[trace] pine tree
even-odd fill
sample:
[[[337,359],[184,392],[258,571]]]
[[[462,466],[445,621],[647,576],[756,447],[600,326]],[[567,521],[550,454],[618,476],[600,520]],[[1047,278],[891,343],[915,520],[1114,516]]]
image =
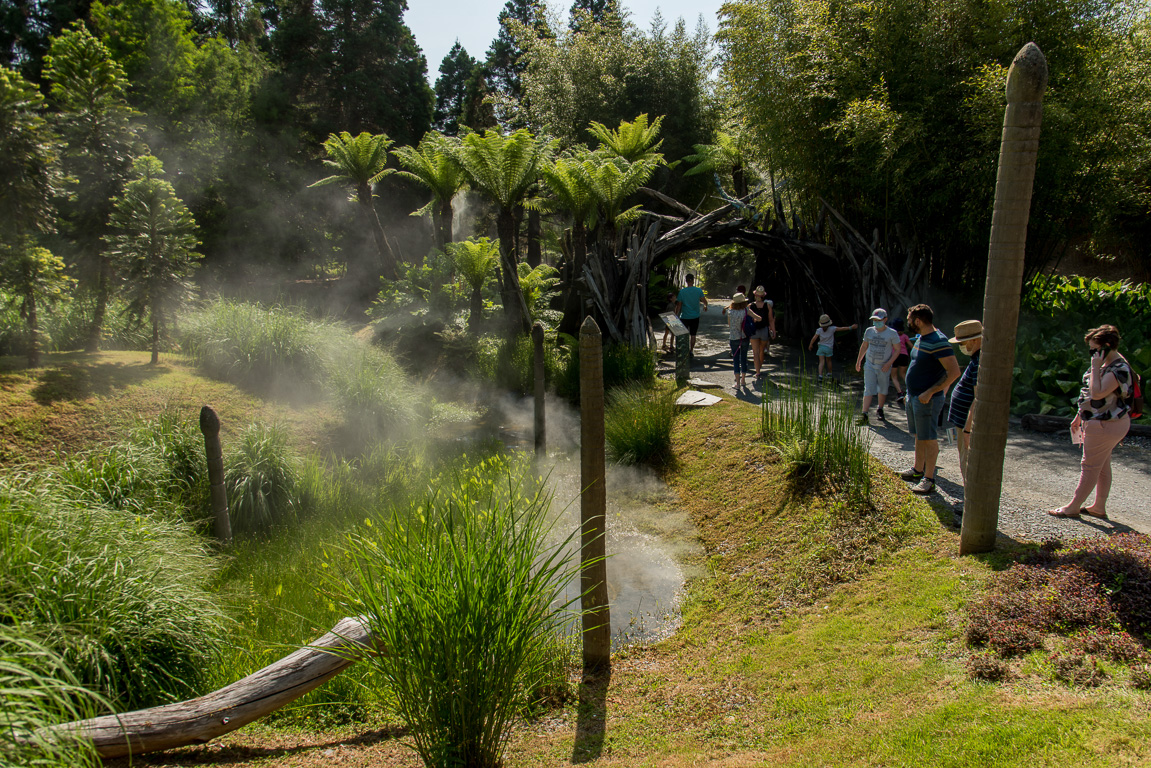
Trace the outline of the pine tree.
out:
[[[622,23],[620,6],[617,0],[575,0],[570,8],[570,17],[569,26],[574,31],[579,31],[584,24],[588,21],[596,25],[609,24],[609,25]]]
[[[155,157],[149,155],[136,159],[133,165],[135,179],[127,184],[122,195],[116,200],[112,220],[112,231],[107,238],[111,254],[126,283],[124,291],[127,299],[129,316],[138,321],[149,318],[152,327],[151,364],[158,363],[161,328],[189,289],[187,278],[196,267],[200,256],[192,250],[199,244],[196,235],[196,224],[189,210],[177,196],[171,184],[161,178],[163,166]]]
[[[489,83],[503,97],[517,101],[522,98],[521,77],[527,65],[523,60],[524,49],[518,44],[515,35],[515,25],[519,24],[534,30],[539,34],[548,34],[545,13],[545,4],[537,0],[508,0],[499,15],[500,31],[490,47],[487,56],[487,67]]]
[[[452,136],[457,135],[462,124],[462,120],[468,96],[468,90],[472,80],[477,63],[457,40],[442,62],[439,69],[440,75],[435,84],[435,98],[434,128],[444,134]]]

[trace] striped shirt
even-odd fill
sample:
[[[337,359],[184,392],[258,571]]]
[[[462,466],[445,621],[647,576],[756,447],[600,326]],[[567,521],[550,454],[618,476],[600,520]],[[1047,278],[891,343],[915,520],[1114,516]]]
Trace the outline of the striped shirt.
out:
[[[941,361],[947,357],[955,357],[954,352],[945,334],[937,330],[919,337],[912,350],[910,363],[906,375],[906,391],[909,396],[916,397],[937,384],[944,377],[945,369]]]
[[[968,415],[975,398],[975,389],[977,384],[979,361],[981,350],[977,350],[966,367],[961,377],[953,390],[948,418],[949,423],[961,428],[965,427]]]

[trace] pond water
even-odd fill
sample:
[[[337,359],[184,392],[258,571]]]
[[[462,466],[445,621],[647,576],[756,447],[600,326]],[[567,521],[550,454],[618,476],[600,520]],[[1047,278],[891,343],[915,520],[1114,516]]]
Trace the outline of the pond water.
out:
[[[693,564],[702,552],[697,530],[687,514],[678,507],[675,495],[650,469],[607,465],[607,567],[613,643],[616,648],[633,642],[650,642],[670,635],[678,627],[685,580],[696,575]],[[552,509],[557,515],[556,534],[562,538],[579,527],[580,503],[579,415],[564,403],[549,399],[547,406],[548,455],[536,465],[553,495]],[[495,436],[511,448],[532,451],[532,401],[506,399],[488,406],[486,417],[476,427],[476,436]],[[569,587],[569,597],[578,593],[578,580]]]

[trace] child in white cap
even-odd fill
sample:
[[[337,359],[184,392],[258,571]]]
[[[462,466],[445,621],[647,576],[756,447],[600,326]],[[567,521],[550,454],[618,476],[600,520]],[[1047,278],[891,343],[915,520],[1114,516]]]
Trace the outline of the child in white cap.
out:
[[[819,318],[819,325],[809,343],[809,350],[815,347],[818,341],[816,352],[819,361],[818,368],[818,380],[822,382],[824,375],[824,369],[826,365],[828,379],[832,377],[832,359],[835,333],[858,329],[858,324],[854,324],[849,327],[841,327],[833,325],[830,316],[823,313]]]

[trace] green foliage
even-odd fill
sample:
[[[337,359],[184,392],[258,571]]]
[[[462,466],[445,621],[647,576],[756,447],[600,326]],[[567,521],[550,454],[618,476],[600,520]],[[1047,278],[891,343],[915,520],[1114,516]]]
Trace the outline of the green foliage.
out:
[[[0,186],[0,244],[19,248],[26,237],[38,232],[50,232],[54,227],[56,216],[52,199],[62,192],[64,180],[59,166],[58,143],[41,114],[44,99],[35,86],[7,67],[0,67],[0,178],[5,180]]]
[[[471,57],[457,40],[440,64],[438,77],[434,87],[436,98],[434,117],[435,128],[447,135],[455,136],[459,131],[465,115],[469,93],[469,86],[479,66],[475,59]]]
[[[532,321],[542,323],[546,331],[555,329],[561,318],[561,312],[551,309],[552,301],[561,293],[557,287],[560,281],[558,270],[544,262],[533,268],[524,261],[517,265],[521,288]]]
[[[18,302],[20,314],[26,321],[28,362],[30,366],[37,366],[42,345],[39,312],[44,306],[59,301],[76,282],[66,275],[63,261],[45,248],[29,246],[26,240],[9,249],[0,244],[0,285],[12,289],[14,302]]]
[[[326,584],[352,615],[364,615],[375,636],[389,651],[369,658],[393,694],[397,711],[410,728],[416,750],[426,765],[499,766],[513,726],[538,699],[541,688],[556,681],[548,676],[557,635],[568,626],[573,598],[565,598],[564,590],[578,572],[570,554],[576,532],[557,542],[550,536],[548,495],[525,488],[525,466],[493,458],[468,471],[449,474],[432,483],[437,490],[408,506],[394,505],[390,516],[369,517],[331,561]]]
[[[461,292],[451,279],[455,260],[442,251],[432,249],[422,261],[399,264],[396,280],[381,279],[381,288],[367,312],[368,316],[377,321],[384,321],[389,330],[395,330],[400,323],[406,327],[411,325],[404,314],[422,321],[425,325],[421,330],[425,333],[434,332],[426,327],[427,323],[442,322],[458,304],[461,298]],[[413,332],[412,328],[404,327],[404,331]]]
[[[478,239],[470,238],[462,242],[450,244],[448,250],[459,278],[465,282],[470,289],[468,329],[472,334],[478,333],[484,304],[482,291],[485,284],[492,275],[499,262],[499,243],[483,237]]]
[[[481,380],[490,382],[500,388],[525,396],[534,392],[534,346],[530,336],[518,335],[511,339],[499,338],[492,336],[481,336],[476,341],[474,371]],[[549,385],[565,376],[567,361],[566,349],[552,341],[550,334],[545,334],[544,356],[545,372],[545,383]]]
[[[421,140],[417,148],[405,146],[391,152],[405,169],[399,172],[399,176],[419,183],[431,192],[432,200],[424,207],[412,213],[413,217],[434,214],[437,245],[443,246],[452,240],[452,201],[457,192],[464,186],[465,178],[463,171],[456,163],[447,147],[457,140],[429,131]]]
[[[354,137],[345,130],[339,134],[333,134],[322,144],[327,155],[323,162],[336,173],[309,185],[315,187],[331,184],[344,184],[352,190],[350,199],[356,201],[365,186],[370,187],[395,171],[387,168],[388,149],[394,142],[385,135],[373,135],[365,131]],[[369,201],[372,194],[369,189]]]
[[[647,348],[633,348],[627,344],[604,345],[602,366],[605,391],[632,384],[650,387],[655,384],[657,364],[654,350]],[[579,344],[577,338],[563,334],[559,334],[559,345],[563,350],[561,359],[564,364],[557,377],[556,387],[558,394],[574,403],[579,403],[580,368],[579,363]]]
[[[861,506],[870,503],[871,493],[870,456],[869,449],[870,433],[854,426],[854,405],[850,398],[842,397],[829,388],[821,388],[817,393],[810,378],[801,378],[793,388],[773,385],[771,393],[765,392],[761,412],[761,433],[765,441],[774,447],[788,467],[790,475],[795,481],[835,488],[850,503]]]
[[[611,129],[601,123],[592,121],[587,131],[600,142],[601,147],[612,155],[633,163],[641,160],[656,159],[662,161],[663,157],[658,151],[665,140],[656,141],[664,118],[660,116],[649,123],[648,114],[641,114],[632,122],[621,121],[618,129]]]
[[[671,456],[671,432],[678,409],[676,405],[677,391],[666,388],[649,388],[641,384],[633,384],[611,390],[608,396],[608,406],[605,413],[605,435],[608,458],[623,464],[651,463],[660,465]]]
[[[340,364],[335,364],[329,374],[332,388],[346,423],[363,443],[372,443],[384,439],[395,439],[406,437],[406,429],[414,424],[421,413],[417,409],[417,394],[410,385],[403,370],[391,355],[380,349],[365,346],[344,351]]]
[[[0,749],[5,757],[5,765],[14,768],[96,768],[102,764],[90,745],[77,740],[61,740],[39,732],[40,728],[93,716],[101,705],[100,698],[81,686],[62,658],[27,633],[27,628],[0,622],[0,709]]]
[[[225,625],[224,616],[204,588],[216,565],[204,542],[179,520],[71,500],[48,476],[10,477],[0,481],[0,609],[11,621],[61,657],[81,685],[103,694],[118,711],[150,706],[199,694],[206,669],[221,647]]]
[[[536,182],[539,167],[546,159],[552,148],[550,144],[539,140],[529,130],[521,129],[506,136],[495,130],[487,130],[483,134],[473,133],[465,135],[459,143],[446,146],[472,188],[488,197],[502,209],[510,210],[522,201],[530,187]]]
[[[1137,372],[1146,377],[1151,370],[1151,317],[1145,309],[1151,304],[1151,286],[1078,277],[1041,276],[1031,280],[1024,293],[1022,303],[1025,314],[1018,333],[1013,384],[1012,412],[1018,415],[1034,413],[1073,417],[1084,371],[1089,367],[1088,351],[1082,337],[1088,329],[1107,323],[1115,325],[1121,333],[1121,351]]]
[[[273,528],[291,525],[297,521],[301,505],[299,482],[299,461],[289,447],[287,432],[281,427],[256,423],[248,426],[241,434],[237,445],[231,446],[226,455],[224,480],[228,498],[228,506],[233,532],[243,535],[268,534]]]

